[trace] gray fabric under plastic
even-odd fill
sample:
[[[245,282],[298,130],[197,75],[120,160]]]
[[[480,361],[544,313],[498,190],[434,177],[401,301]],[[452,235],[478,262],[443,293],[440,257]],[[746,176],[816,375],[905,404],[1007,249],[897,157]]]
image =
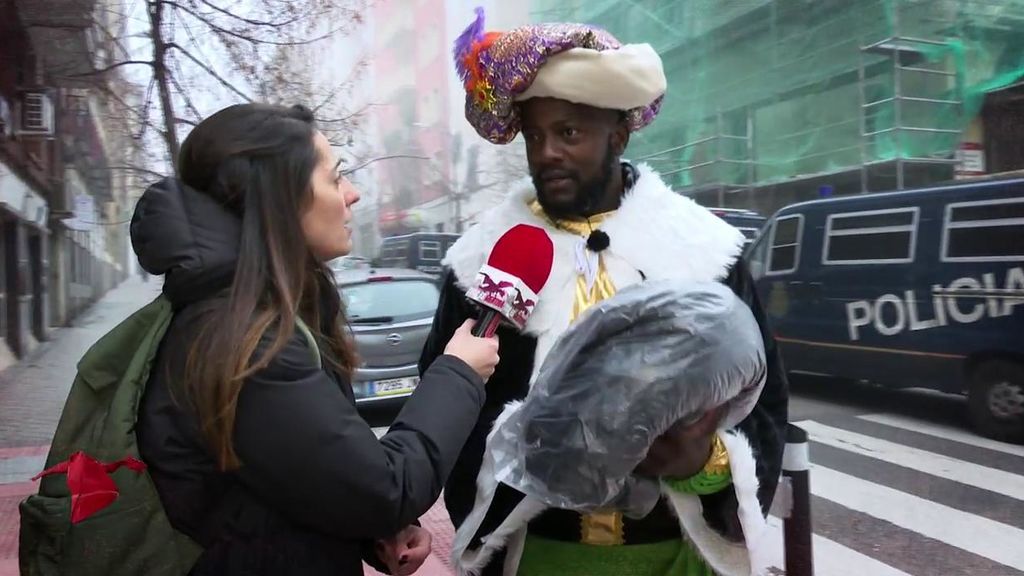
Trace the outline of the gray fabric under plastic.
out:
[[[615,507],[636,518],[646,515],[660,498],[658,481],[632,475],[654,440],[676,422],[694,420],[713,407],[729,404],[723,428],[733,427],[751,411],[765,382],[766,365],[760,329],[748,307],[723,284],[659,281],[636,285],[591,308],[562,336],[548,356],[523,404],[497,427],[489,444],[498,480],[552,507],[588,512]]]

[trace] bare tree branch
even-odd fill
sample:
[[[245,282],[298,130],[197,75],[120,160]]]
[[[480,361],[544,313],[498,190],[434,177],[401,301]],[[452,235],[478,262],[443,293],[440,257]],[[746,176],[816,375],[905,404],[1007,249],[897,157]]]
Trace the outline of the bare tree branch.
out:
[[[329,90],[309,68],[313,50],[306,47],[362,24],[362,15],[353,7],[366,5],[368,0],[124,0],[124,4],[102,5],[83,15],[80,23],[49,26],[56,29],[79,30],[91,21],[106,52],[99,66],[65,70],[76,86],[81,83],[103,95],[100,114],[140,148],[122,157],[119,151],[111,152],[110,162],[124,169],[135,163],[162,167],[176,156],[177,134],[186,126],[194,126],[207,111],[199,94],[223,96],[248,102],[260,96],[269,101],[289,99],[316,104],[314,113],[330,140],[332,130],[340,135],[332,141],[349,150],[359,144],[352,140],[363,114],[375,104],[366,105],[353,112],[347,97],[367,64],[361,58],[345,79]],[[353,171],[387,158],[424,158],[410,155],[396,155],[368,159]],[[148,170],[148,176],[162,176],[156,171]],[[153,74],[139,70],[146,65]],[[91,7],[96,0],[84,0]]]
[[[261,21],[245,18],[232,13],[229,11],[214,5],[207,0],[199,0],[197,1],[213,10],[229,17],[254,26],[259,26],[271,28],[279,28],[288,26],[301,20],[307,16],[296,16],[290,19],[278,22]]]
[[[350,85],[357,80],[367,66],[366,58],[360,58],[345,79],[338,83],[333,89],[328,91],[326,96],[322,101],[312,108],[314,113],[318,113],[320,109],[328,105],[341,93],[343,86]]]
[[[217,80],[220,84],[248,102],[252,102],[254,100],[214,71],[211,67],[194,56],[192,54],[176,43],[172,42],[167,44],[167,48],[176,50],[181,53],[208,74]]]
[[[112,70],[125,66],[132,65],[144,65],[150,67],[154,66],[152,61],[129,60],[116,63],[98,70],[81,73],[71,74],[65,75],[66,78],[72,78],[94,76],[101,75]]]
[[[136,166],[107,166],[106,169],[113,171],[119,170],[122,171],[129,171],[141,173],[161,179],[165,178],[167,175],[147,168]]]
[[[342,170],[343,175],[348,175],[379,161],[391,159],[406,159],[429,160],[431,158],[424,156],[401,154],[397,154],[393,155],[388,155],[371,158],[354,167]]]
[[[156,79],[153,75],[147,88],[146,95],[144,99],[144,107],[141,115],[144,119],[140,132],[136,140],[141,140],[145,135],[146,130],[151,127],[151,125],[148,119],[152,103],[153,90],[155,89]]]
[[[148,117],[149,101],[151,98],[152,80],[144,103],[143,111],[137,110],[136,105],[128,102],[114,89],[104,85],[99,85],[95,87],[105,96],[111,99],[130,115],[135,117],[135,121],[144,125],[151,124]]]
[[[260,44],[278,46],[297,46],[313,44],[330,37],[344,28],[332,29],[323,35],[310,39],[290,41],[277,41],[248,35],[228,29],[218,25],[207,16],[169,0],[162,0],[164,4],[168,5],[188,14],[212,30],[219,34],[223,34],[229,36],[254,44]]]
[[[189,113],[193,115],[194,118],[201,119],[202,115],[197,108],[188,94],[181,85],[176,75],[171,74],[169,78],[180,96],[183,100]],[[180,64],[176,58],[172,56],[171,60],[176,69],[178,76],[182,74]],[[182,119],[178,117],[179,124]]]
[[[338,118],[328,119],[317,117],[316,121],[319,124],[344,124],[366,113],[370,107],[379,106],[381,105],[371,103],[365,105],[358,110]]]

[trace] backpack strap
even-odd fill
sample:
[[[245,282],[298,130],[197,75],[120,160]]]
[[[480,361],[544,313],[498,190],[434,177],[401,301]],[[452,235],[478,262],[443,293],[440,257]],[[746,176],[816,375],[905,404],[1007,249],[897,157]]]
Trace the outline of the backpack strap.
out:
[[[296,315],[295,318],[295,325],[305,338],[313,354],[313,358],[317,364],[322,366],[322,359],[317,341],[311,331],[302,319]]]

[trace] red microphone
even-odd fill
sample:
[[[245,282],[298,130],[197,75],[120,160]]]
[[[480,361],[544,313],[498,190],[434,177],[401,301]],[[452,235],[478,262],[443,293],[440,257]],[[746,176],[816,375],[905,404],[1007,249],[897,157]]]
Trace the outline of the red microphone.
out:
[[[499,239],[492,250],[485,265],[478,272],[475,285],[467,291],[466,297],[484,307],[484,313],[471,332],[474,336],[491,337],[503,320],[522,331],[537,302],[539,293],[549,278],[553,263],[554,250],[552,240],[544,229],[534,226],[519,224],[505,232]]]

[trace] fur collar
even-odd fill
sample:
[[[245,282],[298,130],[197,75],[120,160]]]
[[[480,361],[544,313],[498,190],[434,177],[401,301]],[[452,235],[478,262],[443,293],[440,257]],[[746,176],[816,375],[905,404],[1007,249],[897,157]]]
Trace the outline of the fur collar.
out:
[[[612,281],[618,290],[646,279],[685,279],[697,281],[711,281],[723,279],[741,252],[744,240],[740,232],[690,199],[672,191],[647,164],[639,164],[636,183],[619,208],[601,227],[610,237],[611,245],[601,253]],[[516,224],[529,224],[547,229],[554,245],[554,264],[548,282],[538,295],[538,302],[524,332],[538,337],[535,373],[558,336],[568,328],[575,290],[577,245],[584,241],[581,237],[556,228],[530,210],[529,205],[537,196],[531,180],[526,179],[509,193],[502,203],[483,214],[478,223],[467,231],[448,251],[444,264],[452,269],[462,289],[471,286],[480,267],[485,264],[492,248],[501,235]]]

